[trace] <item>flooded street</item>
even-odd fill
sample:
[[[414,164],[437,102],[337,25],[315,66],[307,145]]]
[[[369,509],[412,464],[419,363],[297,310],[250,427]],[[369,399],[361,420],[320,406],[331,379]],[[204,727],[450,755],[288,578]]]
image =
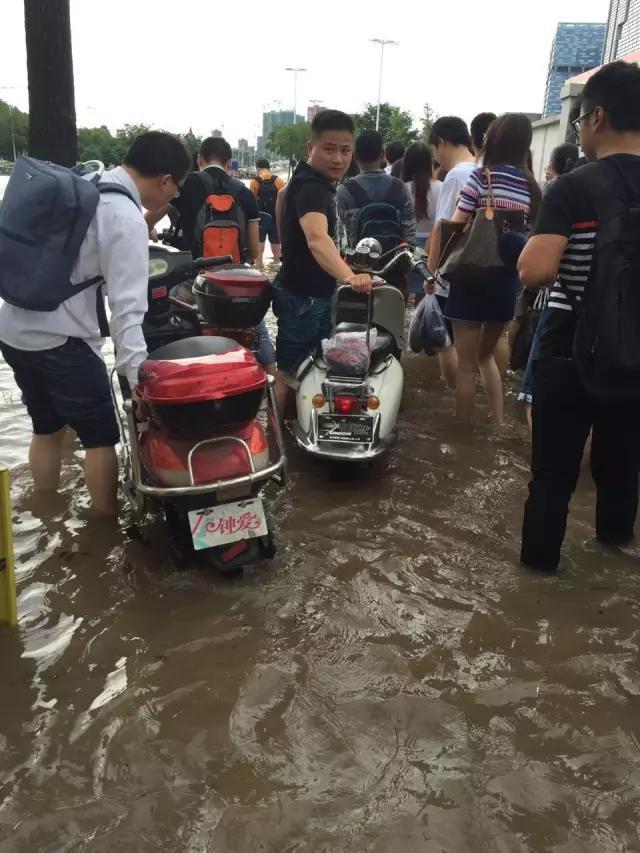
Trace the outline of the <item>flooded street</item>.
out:
[[[528,474],[528,438],[511,393],[505,431],[489,429],[483,402],[473,437],[458,433],[452,420],[453,398],[442,390],[434,359],[405,355],[406,387],[399,442],[384,461],[349,478],[331,478],[323,467],[302,457],[289,440],[290,480],[284,491],[268,490],[280,550],[275,560],[230,581],[202,571],[173,571],[161,523],[151,526],[149,545],[127,540],[124,533],[88,519],[78,450],[71,447],[59,500],[34,498],[25,461],[30,428],[9,371],[0,363],[0,437],[3,461],[13,468],[20,630],[0,629],[0,853],[118,851],[398,853],[554,851],[561,853],[640,850],[640,557],[602,550],[592,539],[593,488],[585,475],[574,501],[561,574],[542,577],[518,567],[519,531]]]

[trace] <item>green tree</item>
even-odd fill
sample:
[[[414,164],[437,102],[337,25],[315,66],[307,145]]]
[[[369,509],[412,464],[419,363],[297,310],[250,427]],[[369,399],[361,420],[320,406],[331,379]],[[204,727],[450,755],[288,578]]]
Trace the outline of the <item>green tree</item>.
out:
[[[203,138],[195,134],[190,127],[186,134],[177,134],[185,147],[192,156],[198,153],[203,140]]]
[[[13,141],[15,142],[16,154],[19,155],[27,150],[28,130],[29,119],[28,114],[0,99],[0,158],[13,159],[12,128],[13,130]]]
[[[290,158],[292,155],[298,160],[305,159],[307,154],[307,143],[310,138],[310,123],[303,122],[295,125],[285,125],[275,128],[269,137],[268,148],[284,157]]]
[[[81,162],[93,159],[96,159],[108,165],[118,163],[119,159],[116,145],[116,141],[107,127],[103,126],[95,128],[80,128],[78,132],[78,157]]]
[[[380,104],[380,115],[379,130],[385,143],[397,140],[402,142],[406,145],[416,140],[418,132],[414,127],[414,119],[412,113],[385,102]],[[366,129],[375,129],[376,123],[377,105],[368,103],[362,112],[353,116],[357,133]]]
[[[429,138],[432,127],[438,117],[437,115],[428,102],[425,102],[423,109],[423,114],[420,120],[420,135],[423,141],[427,144],[429,143]]]

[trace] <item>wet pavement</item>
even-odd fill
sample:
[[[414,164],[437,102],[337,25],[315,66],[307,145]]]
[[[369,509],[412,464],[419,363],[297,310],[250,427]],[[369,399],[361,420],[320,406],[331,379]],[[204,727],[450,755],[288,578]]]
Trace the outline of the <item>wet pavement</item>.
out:
[[[384,461],[349,478],[335,478],[290,447],[290,481],[284,491],[267,490],[280,548],[276,559],[231,581],[199,570],[173,571],[161,523],[151,524],[148,546],[88,517],[77,448],[70,447],[60,499],[34,497],[25,463],[29,424],[5,365],[0,365],[0,442],[2,460],[13,466],[20,630],[0,629],[0,853],[83,851],[147,851],[421,853],[480,851],[556,851],[562,853],[640,850],[640,606],[638,553],[604,552],[592,539],[593,490],[585,475],[574,501],[562,569],[557,577],[532,574],[517,565],[521,514],[527,479],[528,436],[511,397],[504,431],[486,427],[486,408],[480,404],[474,435],[459,434],[452,421],[453,399],[443,391],[433,360],[408,354],[400,442]]]

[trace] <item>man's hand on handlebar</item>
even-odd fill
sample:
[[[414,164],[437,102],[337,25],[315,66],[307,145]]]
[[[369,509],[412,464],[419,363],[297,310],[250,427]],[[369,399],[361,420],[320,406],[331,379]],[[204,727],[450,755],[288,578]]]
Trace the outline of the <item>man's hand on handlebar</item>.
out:
[[[369,293],[372,288],[372,281],[371,276],[367,273],[352,273],[344,278],[344,282],[352,287],[353,290],[360,293]]]

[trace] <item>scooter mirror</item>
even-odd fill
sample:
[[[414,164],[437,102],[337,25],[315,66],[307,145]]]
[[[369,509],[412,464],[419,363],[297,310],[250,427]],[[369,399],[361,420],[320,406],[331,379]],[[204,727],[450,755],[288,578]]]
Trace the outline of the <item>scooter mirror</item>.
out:
[[[378,259],[382,254],[382,247],[379,241],[372,237],[367,237],[359,241],[356,247],[356,254],[367,256],[373,260]]]

